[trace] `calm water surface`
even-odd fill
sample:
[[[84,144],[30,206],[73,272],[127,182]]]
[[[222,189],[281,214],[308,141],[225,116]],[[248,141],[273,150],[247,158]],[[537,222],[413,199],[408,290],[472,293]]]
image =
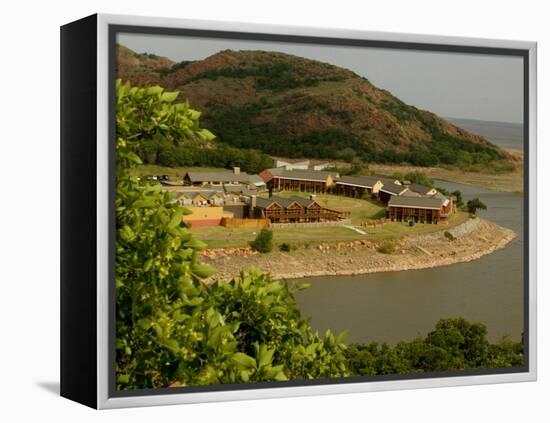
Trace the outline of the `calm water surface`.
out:
[[[472,262],[430,269],[352,276],[307,278],[312,287],[297,293],[297,300],[304,315],[311,317],[312,326],[322,332],[329,328],[337,332],[349,330],[348,342],[380,341],[394,344],[401,340],[407,340],[426,335],[440,318],[461,316],[468,320],[482,322],[488,327],[489,339],[494,342],[505,336],[520,341],[523,327],[523,194],[493,192],[481,188],[438,181],[436,185],[450,190],[461,189],[465,201],[478,196],[488,207],[488,212],[481,212],[480,216],[517,232],[518,237],[504,249]]]

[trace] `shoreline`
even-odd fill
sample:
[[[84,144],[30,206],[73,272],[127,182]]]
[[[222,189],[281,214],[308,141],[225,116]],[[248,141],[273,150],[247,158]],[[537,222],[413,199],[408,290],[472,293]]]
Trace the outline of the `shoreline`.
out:
[[[266,254],[259,254],[248,247],[205,250],[200,252],[200,260],[219,269],[206,283],[218,280],[229,280],[239,275],[241,269],[247,270],[253,267],[259,268],[266,273],[270,273],[274,280],[287,279],[296,279],[321,276],[346,276],[396,271],[417,270],[473,261],[505,247],[518,235],[513,231],[481,218],[474,218],[448,230],[456,238],[451,242],[444,236],[445,228],[438,232],[424,235],[405,236],[396,241],[396,252],[392,254],[383,254],[377,251],[381,243],[366,240],[321,244],[314,247],[287,252],[274,251]]]
[[[375,163],[369,164],[369,169],[378,175],[383,176],[388,176],[397,173],[405,174],[409,172],[419,171],[425,174],[432,179],[479,187],[498,192],[524,193],[523,180],[523,162],[524,154],[523,150],[511,148],[502,148],[512,155],[516,164],[516,169],[510,172],[494,173],[472,172],[466,172],[458,169],[439,167],[422,167],[410,165],[387,164]]]

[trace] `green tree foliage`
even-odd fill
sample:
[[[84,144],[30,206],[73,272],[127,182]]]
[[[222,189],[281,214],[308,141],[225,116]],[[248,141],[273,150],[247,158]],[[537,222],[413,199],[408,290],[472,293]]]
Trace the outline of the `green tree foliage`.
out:
[[[325,77],[312,77],[307,75],[305,69],[288,63],[278,62],[280,63],[273,63],[254,65],[239,67],[229,67],[209,70],[198,74],[192,78],[188,79],[186,83],[203,79],[216,80],[223,77],[224,78],[241,79],[251,77],[255,77],[255,88],[258,90],[269,90],[278,92],[301,87],[317,86],[321,81],[340,81],[347,78],[342,75],[329,75]]]
[[[268,155],[263,153],[258,150],[246,148],[236,148],[220,142],[202,143],[185,141],[172,142],[162,139],[152,139],[154,140],[144,141],[140,146],[138,154],[144,163],[151,164],[156,164],[171,167],[182,166],[189,167],[194,166],[201,167],[220,167],[231,168],[238,165],[243,171],[253,173],[258,173],[272,165],[272,159]]]
[[[457,207],[461,207],[464,205],[463,202],[462,192],[459,190],[455,190],[451,192],[448,190],[444,188],[440,187],[436,187],[437,191],[449,197],[452,196],[456,197],[455,204]]]
[[[403,181],[410,181],[411,183],[415,183],[423,185],[431,188],[435,185],[433,179],[429,178],[425,173],[418,171],[412,171],[414,172],[409,172],[404,175],[403,177]]]
[[[522,366],[524,362],[523,349],[522,343],[516,343],[506,340],[491,345],[486,338],[487,332],[486,327],[479,323],[471,323],[462,318],[441,319],[437,324],[435,330],[431,332],[424,338],[418,338],[412,341],[401,341],[394,347],[374,342],[367,344],[351,344],[346,351],[350,371],[355,375],[382,375],[387,374],[461,370],[480,368],[500,368]]]
[[[472,199],[467,202],[467,208],[468,212],[475,215],[476,214],[478,210],[487,210],[487,206],[478,198],[477,197]]]
[[[456,197],[456,206],[458,207],[462,207],[463,205],[463,199],[462,192],[459,190],[455,190],[450,193],[451,195]]]
[[[207,245],[195,239],[181,222],[186,210],[175,203],[170,193],[162,193],[159,186],[137,181],[128,172],[141,162],[137,154],[142,143],[155,140],[161,143],[184,139],[198,142],[211,140],[214,135],[199,126],[199,114],[186,103],[174,103],[178,93],[165,92],[161,87],[139,88],[117,82],[116,101],[116,252],[115,267],[116,291],[116,389],[133,389],[243,382],[347,376],[342,335],[337,338],[329,331],[321,338],[301,316],[294,298],[295,287],[277,282],[255,271],[231,281],[206,285],[201,280],[212,275],[215,269],[198,261],[196,252]]]
[[[271,121],[261,118],[265,115],[272,115],[278,113],[277,108],[267,101],[231,107],[213,105],[206,119],[212,129],[218,136],[221,141],[234,147],[258,149],[267,154],[296,158],[302,157],[351,161],[356,158],[366,162],[393,163],[408,163],[418,166],[451,166],[473,171],[491,170],[496,171],[509,171],[505,164],[509,163],[498,149],[490,144],[475,143],[464,139],[453,137],[443,133],[435,126],[425,123],[425,130],[432,134],[432,140],[416,141],[413,145],[412,150],[405,152],[389,147],[382,149],[372,143],[369,139],[359,138],[350,130],[343,127],[335,127],[315,130],[298,137],[285,136],[285,128],[278,128],[278,121],[284,121],[284,117]],[[347,125],[353,122],[353,117],[344,111],[335,111],[318,104],[313,105],[305,103],[293,112],[301,113],[311,110],[322,111],[328,116]],[[287,84],[281,80],[272,80],[273,84]]]
[[[258,234],[255,239],[255,240],[250,243],[251,247],[255,250],[261,253],[267,253],[273,250],[273,231],[266,229],[262,229]]]

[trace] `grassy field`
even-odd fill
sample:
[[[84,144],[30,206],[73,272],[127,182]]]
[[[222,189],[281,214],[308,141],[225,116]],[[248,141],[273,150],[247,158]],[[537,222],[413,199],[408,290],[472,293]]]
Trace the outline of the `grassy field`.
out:
[[[416,224],[412,227],[405,223],[399,222],[390,222],[382,227],[372,228],[360,228],[368,234],[362,235],[349,228],[342,226],[331,227],[287,228],[273,228],[275,248],[284,241],[296,247],[313,246],[323,243],[329,243],[359,240],[378,240],[399,238],[406,235],[431,233],[446,230],[463,222],[468,218],[468,214],[464,212],[459,212],[451,216],[449,225]],[[190,230],[197,238],[206,242],[210,248],[246,247],[255,237],[259,231],[258,229],[238,229],[215,226],[217,227],[195,228]]]
[[[316,199],[322,206],[343,211],[347,211],[351,212],[351,218],[352,224],[357,225],[368,220],[379,219],[385,217],[385,208],[383,204],[377,201],[369,200],[355,199],[346,197],[327,194],[317,194]],[[275,192],[274,195],[286,198],[297,196],[295,197],[309,198],[310,193],[289,191],[283,191],[281,192]],[[263,196],[267,199],[267,193]]]

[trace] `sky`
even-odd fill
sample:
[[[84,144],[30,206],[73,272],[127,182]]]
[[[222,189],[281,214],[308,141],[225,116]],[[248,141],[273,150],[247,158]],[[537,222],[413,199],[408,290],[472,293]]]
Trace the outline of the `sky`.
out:
[[[151,53],[167,57],[177,62],[184,60],[201,60],[224,49],[239,50],[260,50],[281,52],[329,63],[349,69],[371,81],[375,86],[387,90],[406,103],[445,117],[516,123],[523,123],[523,65],[520,57],[407,50],[339,46],[326,46],[311,44],[221,39],[217,38],[131,34],[118,34],[117,42],[139,53]]]

